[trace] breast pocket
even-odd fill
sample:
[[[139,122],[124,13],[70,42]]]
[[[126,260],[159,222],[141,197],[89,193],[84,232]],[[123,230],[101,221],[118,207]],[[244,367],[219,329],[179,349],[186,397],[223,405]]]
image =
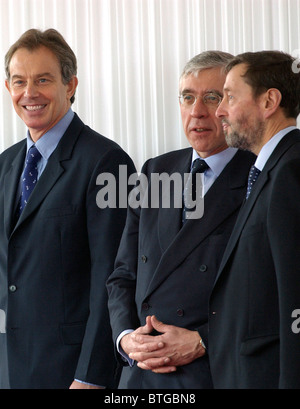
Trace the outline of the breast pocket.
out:
[[[262,351],[263,349],[268,347],[272,344],[278,343],[279,341],[279,335],[277,334],[271,334],[273,335],[268,335],[251,339],[245,340],[247,341],[242,342],[240,352],[241,355],[252,355]]]
[[[259,235],[263,234],[263,233],[265,229],[263,224],[259,222],[259,223],[252,224],[248,226],[245,226],[245,227],[242,232],[241,237],[241,239],[246,238],[248,238],[252,236]]]
[[[40,216],[43,218],[47,218],[64,217],[72,215],[77,213],[77,207],[74,205],[69,205],[65,206],[60,206],[62,207],[44,209]]]

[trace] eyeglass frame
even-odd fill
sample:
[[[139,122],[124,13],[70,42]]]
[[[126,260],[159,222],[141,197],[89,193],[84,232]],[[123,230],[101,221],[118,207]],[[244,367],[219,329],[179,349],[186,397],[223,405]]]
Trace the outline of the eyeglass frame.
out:
[[[222,96],[215,92],[208,92],[201,96],[194,96],[193,94],[189,93],[182,94],[178,96],[180,104],[184,107],[187,108],[192,108],[196,103],[199,98],[201,98],[204,105],[209,106],[213,106],[218,107],[220,104],[223,98]],[[217,104],[216,105],[205,102],[205,97],[209,96],[210,95],[215,96],[218,100]],[[186,96],[189,96],[194,98],[194,102],[193,103],[189,105],[185,105],[183,101],[182,103],[182,98]]]

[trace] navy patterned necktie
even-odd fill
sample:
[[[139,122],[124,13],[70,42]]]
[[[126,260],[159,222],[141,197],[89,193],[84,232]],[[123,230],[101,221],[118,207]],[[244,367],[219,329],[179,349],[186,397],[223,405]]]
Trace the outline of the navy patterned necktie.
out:
[[[199,158],[198,158],[193,161],[193,163],[192,168],[185,187],[183,195],[183,206],[182,223],[184,224],[188,217],[187,216],[187,212],[189,212],[193,211],[193,209],[186,205],[191,202],[191,198],[194,203],[196,199],[196,174],[199,173],[204,173],[209,167],[205,161]],[[187,195],[191,196],[188,199]]]
[[[261,172],[260,170],[253,165],[250,170],[248,180],[248,184],[246,198],[247,200],[255,183],[257,179]]]
[[[29,150],[26,159],[25,166],[22,177],[21,184],[21,194],[20,203],[19,214],[21,214],[25,207],[28,201],[29,197],[33,190],[37,182],[38,174],[37,166],[38,162],[41,158],[41,155],[34,144]]]

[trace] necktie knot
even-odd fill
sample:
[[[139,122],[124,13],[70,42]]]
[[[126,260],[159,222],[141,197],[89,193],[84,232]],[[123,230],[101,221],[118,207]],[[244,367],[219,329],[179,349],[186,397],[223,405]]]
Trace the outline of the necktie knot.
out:
[[[29,197],[33,190],[37,182],[38,174],[37,165],[40,159],[41,159],[41,155],[37,148],[33,145],[28,151],[25,163],[25,167],[22,175],[21,188],[20,211],[20,215],[28,201]]]
[[[205,161],[199,158],[198,158],[193,161],[192,168],[191,172],[194,174],[195,173],[204,173],[209,167]]]
[[[38,150],[34,144],[29,150],[27,154],[26,160],[26,164],[25,166],[31,165],[32,164],[36,166],[41,157],[41,155],[39,151]]]
[[[253,165],[250,170],[248,180],[248,184],[246,198],[247,200],[255,183],[261,172],[260,170]]]

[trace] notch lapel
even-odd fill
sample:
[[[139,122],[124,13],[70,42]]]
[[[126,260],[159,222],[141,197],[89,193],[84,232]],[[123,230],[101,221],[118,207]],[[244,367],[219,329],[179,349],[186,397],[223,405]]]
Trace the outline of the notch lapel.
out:
[[[49,159],[45,169],[42,174],[36,186],[31,195],[28,203],[24,209],[15,227],[15,231],[38,207],[61,176],[64,171],[64,168],[62,162],[71,159],[73,148],[84,125],[75,113],[73,120],[65,133],[61,139],[57,147]]]
[[[21,175],[24,165],[25,158],[26,152],[26,139],[22,143],[21,149],[13,161],[11,167],[9,171],[6,175],[4,181],[4,220],[6,233],[8,238],[9,238],[14,226],[15,214],[18,199],[17,192],[20,180]]]
[[[48,163],[45,169],[40,178],[36,187],[30,196],[30,199],[28,203],[21,214],[19,219],[16,225],[16,228],[26,220],[37,208],[47,195],[60,176],[64,170],[60,163],[55,158],[51,158]]]
[[[268,181],[269,177],[267,172],[263,172],[259,177],[248,199],[244,201],[240,211],[233,230],[227,246],[224,253],[217,276],[215,281],[217,281],[222,271],[234,249],[236,245],[241,234],[245,224],[260,192],[263,188],[263,187]]]
[[[178,233],[181,229],[182,223],[182,207],[178,208],[174,207],[174,185],[172,181],[170,184],[170,198],[167,198],[165,194],[166,203],[167,201],[171,205],[167,208],[162,208],[161,203],[161,194],[159,194],[160,206],[158,214],[158,234],[159,244],[163,253],[170,245]],[[176,174],[176,176],[180,181],[180,200],[182,197],[184,178],[184,174],[189,173],[191,164],[192,154],[192,150],[190,147],[178,162],[174,163],[172,167],[168,171],[168,175]]]

